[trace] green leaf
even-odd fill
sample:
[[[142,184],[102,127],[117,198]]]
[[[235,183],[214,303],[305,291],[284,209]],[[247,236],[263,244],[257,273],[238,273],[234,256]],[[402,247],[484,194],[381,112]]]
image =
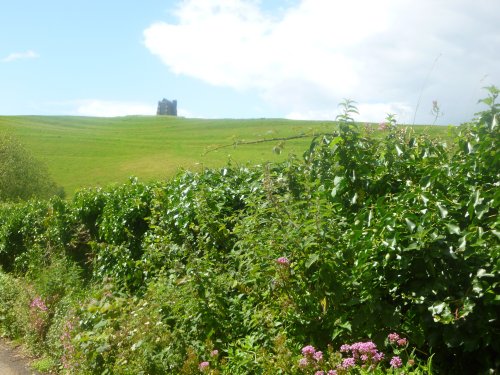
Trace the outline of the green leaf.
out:
[[[477,206],[482,204],[484,200],[484,198],[481,198],[480,194],[480,190],[475,190],[473,194],[474,194],[474,201],[473,205],[475,209]]]
[[[346,331],[351,332],[352,330],[352,326],[350,322],[341,322],[340,319],[337,319],[334,324],[334,328],[335,327],[332,333],[332,341],[342,333]]]
[[[102,353],[109,350],[112,347],[108,344],[104,344],[100,346],[95,350],[99,353]]]
[[[103,319],[104,320],[100,320],[93,328],[95,330],[96,330],[103,327],[107,325],[107,320]]]
[[[416,242],[412,242],[410,245],[404,248],[403,247],[403,251],[407,251],[416,250],[420,248],[419,244]]]
[[[319,258],[319,254],[311,254],[305,264],[305,266],[308,270],[315,262],[317,262]]]
[[[448,215],[448,211],[444,206],[439,203],[436,203],[437,206],[440,212],[441,216],[443,219],[447,217]]]
[[[479,219],[480,219],[488,212],[490,208],[488,204],[480,204],[476,206],[475,207],[475,212],[478,218]]]
[[[473,147],[470,142],[467,142],[467,151],[469,154],[473,153]]]
[[[460,234],[460,230],[459,226],[452,224],[447,223],[446,225],[450,234],[455,234],[459,235]]]
[[[351,200],[351,204],[355,204],[356,203],[358,198],[358,194],[356,193],[355,193]]]
[[[460,312],[460,318],[462,318],[468,315],[473,312],[474,308],[476,304],[468,298],[466,298],[464,302],[463,306]]]
[[[144,340],[139,340],[139,341],[133,344],[131,348],[132,351],[134,351],[142,345],[143,341]]]
[[[425,196],[426,195],[421,194],[420,196],[424,204],[424,206],[427,206],[427,204],[429,200],[430,199]]]
[[[409,219],[407,218],[405,218],[406,223],[411,233],[415,229],[416,225],[416,224]]]
[[[334,186],[338,186],[344,179],[344,177],[339,176],[335,176],[333,182]]]
[[[494,277],[494,274],[490,273],[486,273],[488,272],[484,269],[482,268],[477,271],[477,278],[488,277]]]
[[[438,301],[428,308],[428,309],[431,313],[435,322],[441,322],[439,323],[449,324],[453,322],[454,318],[447,303],[443,301]]]
[[[458,250],[461,251],[465,251],[467,243],[466,235],[465,235],[461,237],[459,241],[459,246]]]

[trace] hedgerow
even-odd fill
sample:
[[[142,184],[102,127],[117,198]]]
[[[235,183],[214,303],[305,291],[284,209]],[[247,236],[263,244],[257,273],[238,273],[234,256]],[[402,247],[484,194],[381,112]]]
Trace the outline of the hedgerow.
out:
[[[498,126],[497,88],[489,87],[490,96],[482,101],[490,108],[457,129],[455,145],[446,145],[393,124],[381,136],[372,136],[352,121],[353,102],[345,102],[337,133],[316,137],[302,158],[292,156],[284,164],[249,167],[229,166],[200,173],[183,172],[171,180],[145,184],[133,179],[126,185],[80,191],[71,202],[55,199],[0,206],[0,278],[0,323],[5,334],[26,338],[34,350],[52,357],[63,373],[225,374],[442,373],[478,373],[499,368],[498,322],[500,253]],[[20,289],[24,298],[15,297]]]

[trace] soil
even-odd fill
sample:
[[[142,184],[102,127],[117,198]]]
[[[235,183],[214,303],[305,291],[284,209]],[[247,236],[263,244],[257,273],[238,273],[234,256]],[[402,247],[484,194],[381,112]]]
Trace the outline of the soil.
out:
[[[16,348],[4,339],[0,338],[0,375],[33,375],[38,373],[33,370],[29,370],[29,359],[24,355],[21,352],[18,348]]]

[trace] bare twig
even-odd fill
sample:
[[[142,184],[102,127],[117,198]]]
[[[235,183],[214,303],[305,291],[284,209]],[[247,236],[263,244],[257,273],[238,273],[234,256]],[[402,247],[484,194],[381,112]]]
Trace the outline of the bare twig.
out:
[[[423,92],[426,86],[432,72],[437,64],[438,61],[442,54],[440,53],[436,58],[433,63],[423,83],[416,106],[413,119],[412,125],[415,125],[416,118],[418,110],[421,100]]]
[[[239,145],[247,145],[263,143],[279,141],[287,141],[289,140],[305,138],[321,136],[330,135],[334,136],[337,133],[316,133],[312,134],[304,134],[286,137],[277,137],[273,138],[256,140],[252,141],[236,141],[231,144],[222,145],[208,150],[202,155],[205,155],[211,152],[216,151],[220,149],[231,147],[235,147]]]

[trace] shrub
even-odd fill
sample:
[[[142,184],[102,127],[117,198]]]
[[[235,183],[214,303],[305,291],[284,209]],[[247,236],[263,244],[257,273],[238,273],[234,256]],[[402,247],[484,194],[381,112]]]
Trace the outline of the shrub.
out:
[[[4,134],[0,134],[0,201],[13,200],[26,200],[32,198],[48,198],[54,195],[64,196],[64,192],[62,188],[57,186],[51,178],[44,164],[37,160],[20,144],[18,140],[10,136]]]
[[[46,344],[69,373],[232,373],[277,373],[290,374],[344,372],[369,373],[377,352],[361,353],[359,347],[388,348],[393,352],[373,368],[374,373],[406,371],[431,373],[430,360],[442,373],[463,371],[472,373],[498,369],[498,308],[500,251],[498,129],[497,91],[490,87],[489,109],[458,129],[455,148],[392,124],[384,138],[361,132],[350,118],[354,103],[346,101],[338,133],[315,138],[303,159],[291,157],[286,163],[245,168],[228,167],[196,174],[185,172],[170,181],[144,185],[134,180],[125,185],[79,192],[70,204],[55,198],[48,202],[30,202],[0,206],[0,265],[24,278],[20,283],[7,274],[0,296],[17,314],[1,310],[12,334],[28,336],[35,346]],[[348,357],[334,349],[351,342]],[[415,351],[403,350],[402,337],[416,347]],[[21,301],[12,300],[17,288],[25,290]],[[312,347],[300,355],[304,342]]]

